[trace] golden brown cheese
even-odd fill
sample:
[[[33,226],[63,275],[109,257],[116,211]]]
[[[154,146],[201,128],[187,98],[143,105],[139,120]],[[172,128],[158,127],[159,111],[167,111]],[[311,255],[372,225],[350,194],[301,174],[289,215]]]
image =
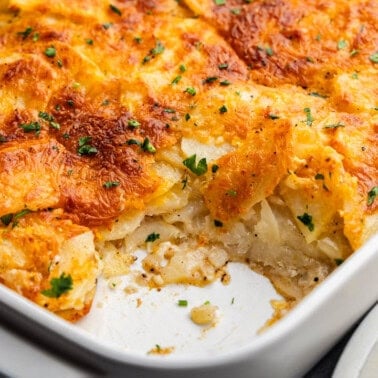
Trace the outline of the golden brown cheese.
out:
[[[1,274],[2,281],[42,305],[73,319],[85,314],[90,305],[97,268],[96,252],[85,237],[75,244],[85,265],[67,261],[67,269],[49,271],[49,265],[79,234],[91,239],[94,230],[98,244],[127,238],[128,245],[138,247],[154,229],[149,228],[148,218],[156,216],[161,238],[175,242],[183,236],[175,225],[162,223],[191,201],[203,204],[204,215],[225,226],[217,234],[232,238],[233,231],[256,209],[269,215],[266,199],[272,195],[278,204],[284,203],[288,217],[304,237],[311,250],[329,237],[335,245],[343,245],[336,257],[346,258],[352,248],[357,248],[378,230],[378,200],[368,202],[371,191],[378,186],[377,114],[378,40],[376,1],[336,1],[257,0],[249,3],[239,0],[227,0],[223,6],[211,1],[186,1],[187,8],[172,0],[113,1],[86,0],[75,5],[70,1],[11,0],[0,2],[0,197],[0,217],[31,210],[17,223],[0,229],[13,244],[16,237],[32,235],[22,252],[31,264],[5,264]],[[294,272],[293,261],[273,262],[257,258],[261,268],[285,294],[291,292],[284,281],[297,285],[309,266],[323,278],[336,264],[327,257],[319,268],[310,252],[305,256],[302,268],[290,278],[282,278],[282,265]],[[61,220],[47,218],[47,209],[56,209],[63,218],[65,227],[77,230],[77,234],[58,238],[51,253],[35,247],[33,227],[45,227],[42,235],[51,235],[51,229]],[[55,300],[48,300],[41,293],[55,277],[64,272],[72,274],[74,282],[89,282],[82,289]],[[207,173],[198,176],[182,162],[195,154],[197,159],[207,158]],[[186,235],[204,246],[213,243],[210,230]],[[220,272],[219,260],[210,262],[202,251],[209,273],[214,266]],[[145,216],[146,220],[138,240],[131,239]],[[182,281],[199,283],[204,277],[185,277],[178,274]],[[171,259],[179,265],[186,260],[179,253]],[[33,285],[24,275],[38,277]]]

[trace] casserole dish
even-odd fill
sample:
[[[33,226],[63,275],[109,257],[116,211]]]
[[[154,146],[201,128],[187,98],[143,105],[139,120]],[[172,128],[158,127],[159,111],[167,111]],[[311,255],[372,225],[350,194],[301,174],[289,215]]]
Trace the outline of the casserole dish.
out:
[[[113,336],[113,344],[94,335],[96,321],[98,329],[105,320],[100,317],[96,318],[96,306],[94,310],[94,321],[91,330],[83,330],[85,324],[71,325],[16,294],[5,287],[0,286],[1,315],[13,324],[59,351],[88,363],[103,372],[107,372],[113,376],[129,374],[140,377],[204,377],[214,373],[221,377],[264,377],[269,376],[292,377],[301,376],[323,355],[331,348],[342,335],[378,298],[378,279],[375,273],[378,268],[377,235],[354,254],[279,322],[263,333],[247,341],[243,340],[238,345],[223,351],[215,346],[203,348],[200,338],[193,349],[201,352],[178,355],[156,356],[131,350],[126,351],[114,346],[116,331]],[[162,328],[169,314],[164,314],[160,319],[154,319],[155,313],[149,313],[151,321]],[[112,325],[121,332],[126,327],[138,327],[138,325],[125,322]],[[269,289],[265,301],[271,300]],[[183,335],[189,330],[182,330]],[[241,328],[246,326],[241,322]]]

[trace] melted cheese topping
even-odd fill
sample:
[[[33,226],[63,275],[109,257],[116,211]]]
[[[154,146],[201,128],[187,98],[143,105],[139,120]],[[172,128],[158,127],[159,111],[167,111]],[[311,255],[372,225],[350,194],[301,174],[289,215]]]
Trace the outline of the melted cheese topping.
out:
[[[14,222],[1,229],[2,239],[12,254],[2,252],[0,280],[35,301],[72,319],[82,316],[89,309],[97,273],[96,253],[93,246],[93,234],[99,250],[115,248],[114,241],[122,242],[126,253],[143,244],[150,234],[159,234],[160,241],[179,245],[185,238],[197,241],[179,251],[172,247],[152,247],[144,267],[155,270],[154,286],[169,282],[206,283],[209,277],[216,277],[226,262],[224,247],[236,261],[249,252],[253,267],[267,274],[281,291],[289,297],[299,298],[297,287],[313,287],[304,277],[324,278],[335,266],[332,258],[344,258],[378,230],[378,200],[367,201],[378,182],[377,164],[378,32],[376,25],[377,1],[254,1],[250,3],[234,0],[218,6],[212,1],[186,0],[187,8],[173,0],[113,2],[86,0],[74,6],[71,1],[10,0],[0,2],[0,110],[0,217],[31,210],[15,227]],[[50,300],[40,294],[53,278],[65,272],[74,278],[74,290],[58,299]],[[294,252],[300,244],[306,252],[295,252],[290,261],[283,255],[265,256],[253,248],[263,248],[272,235],[275,241],[283,240]],[[47,244],[50,239],[54,247],[48,253],[35,242],[36,226]],[[48,267],[59,254],[64,270],[49,271]],[[65,220],[46,215],[48,209],[58,211]],[[206,159],[207,168],[197,175],[201,160]],[[16,240],[28,235],[29,241],[19,247]],[[290,223],[291,237],[285,235],[285,221]],[[61,237],[54,234],[54,227],[66,230]],[[190,166],[182,162],[194,156],[197,160]],[[200,254],[190,253],[199,245],[205,249]],[[194,263],[181,272],[179,266],[189,262]],[[71,260],[72,249],[78,252],[78,259]],[[168,260],[173,263],[164,269],[159,265]],[[251,234],[262,239],[254,243]]]

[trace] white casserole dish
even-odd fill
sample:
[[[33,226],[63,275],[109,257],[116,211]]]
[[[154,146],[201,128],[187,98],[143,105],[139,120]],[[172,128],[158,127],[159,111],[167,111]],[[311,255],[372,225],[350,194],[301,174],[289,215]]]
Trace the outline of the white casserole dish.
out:
[[[265,332],[248,340],[235,338],[230,345],[226,340],[224,348],[218,336],[206,343],[207,337],[194,338],[189,342],[190,347],[168,356],[147,355],[145,349],[138,347],[138,340],[132,340],[128,351],[116,346],[111,342],[122,336],[122,329],[137,329],[148,319],[161,334],[162,339],[166,330],[165,324],[175,326],[168,313],[159,315],[157,306],[153,312],[149,306],[141,307],[138,326],[138,315],[124,323],[119,323],[117,319],[105,319],[98,306],[99,301],[108,301],[109,306],[115,306],[106,298],[97,298],[88,320],[76,325],[70,324],[21,297],[5,287],[0,286],[0,314],[11,323],[44,342],[48,343],[55,349],[87,363],[113,376],[164,377],[206,377],[215,375],[219,378],[234,377],[298,377],[303,374],[332,347],[341,336],[378,298],[378,234],[357,251],[284,318]],[[259,313],[253,326],[246,325],[245,318],[236,319],[240,330],[246,329],[245,335],[262,325],[260,315],[266,313],[266,304],[273,297],[269,287],[262,284],[264,297],[259,298],[254,305],[264,304],[255,313]],[[110,322],[113,330],[113,335],[106,339],[98,331],[105,322]],[[248,281],[244,287],[245,298],[253,297],[253,292],[259,293],[259,287],[248,287]],[[181,299],[180,295],[191,295],[193,300],[200,294],[188,294],[188,288],[182,287],[175,299]],[[190,332],[183,321],[182,334],[177,336],[179,341]],[[151,347],[161,340],[149,340]],[[222,291],[215,287],[215,291],[222,297]],[[141,340],[145,340],[146,335],[140,332]],[[239,313],[240,307],[236,307],[235,313],[231,317]],[[114,301],[119,303],[119,298],[115,294]],[[168,301],[172,302],[172,298],[165,294]],[[222,320],[227,324],[226,315]],[[104,295],[101,289],[98,295]]]

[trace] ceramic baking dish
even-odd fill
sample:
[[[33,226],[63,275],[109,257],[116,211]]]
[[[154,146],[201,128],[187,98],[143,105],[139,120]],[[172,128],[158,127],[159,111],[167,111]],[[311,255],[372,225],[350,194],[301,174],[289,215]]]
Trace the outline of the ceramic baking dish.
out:
[[[215,376],[219,378],[238,377],[298,377],[305,373],[341,336],[378,299],[378,234],[357,251],[283,319],[262,334],[255,334],[271,314],[269,300],[279,298],[265,278],[257,275],[242,265],[231,265],[232,284],[226,287],[216,283],[206,288],[194,288],[182,286],[170,287],[161,291],[140,291],[128,295],[121,289],[109,289],[109,283],[101,282],[91,312],[87,318],[77,324],[71,324],[46,311],[4,287],[0,286],[0,312],[2,317],[44,343],[48,343],[52,349],[88,363],[102,373],[106,372],[113,376],[148,377],[200,377]],[[219,307],[219,324],[209,329],[199,327],[190,322],[188,313],[191,306],[203,302],[206,298]],[[171,347],[171,353],[163,356],[147,353],[158,344],[160,348]],[[176,305],[179,299],[187,299],[189,306],[184,308]],[[125,283],[116,283],[123,288]]]

